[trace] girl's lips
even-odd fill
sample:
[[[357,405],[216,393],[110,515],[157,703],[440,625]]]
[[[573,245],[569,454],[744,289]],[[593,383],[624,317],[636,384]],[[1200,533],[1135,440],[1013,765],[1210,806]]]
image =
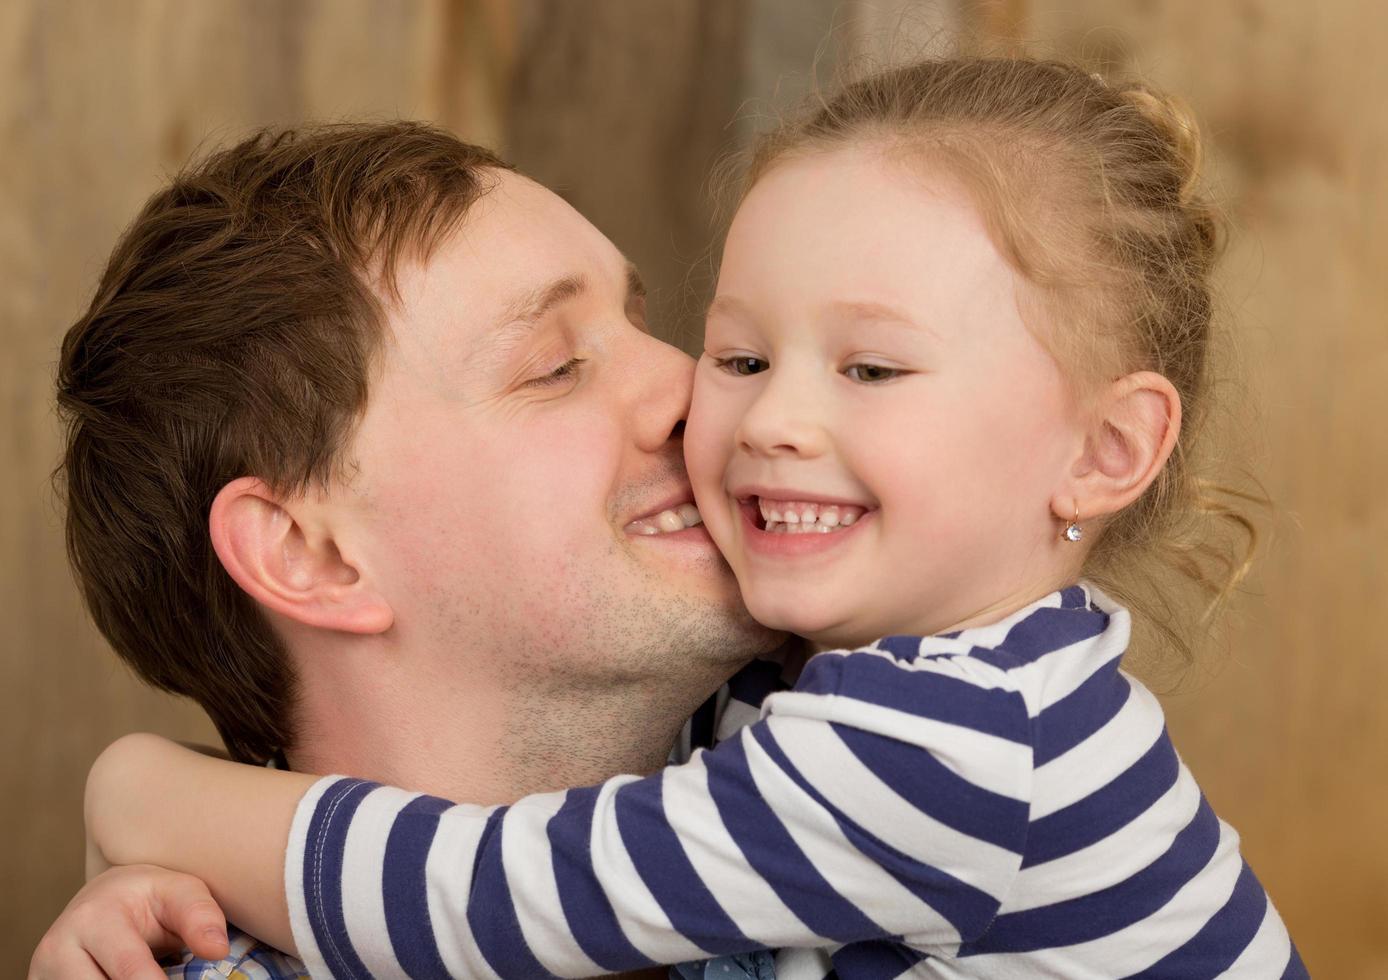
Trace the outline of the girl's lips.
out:
[[[875,518],[876,510],[869,510],[852,525],[825,533],[776,533],[765,531],[757,497],[738,499],[739,510],[742,520],[743,536],[748,550],[754,554],[777,558],[789,558],[823,554],[841,545],[845,540],[856,536],[860,528]]]

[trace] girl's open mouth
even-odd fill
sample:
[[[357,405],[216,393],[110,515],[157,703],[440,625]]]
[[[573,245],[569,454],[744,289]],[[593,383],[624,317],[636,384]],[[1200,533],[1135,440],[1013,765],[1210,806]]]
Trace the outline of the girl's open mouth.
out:
[[[773,499],[754,495],[738,500],[744,523],[753,533],[748,535],[749,545],[755,550],[778,554],[797,554],[817,551],[844,538],[875,514],[875,510],[853,504]]]

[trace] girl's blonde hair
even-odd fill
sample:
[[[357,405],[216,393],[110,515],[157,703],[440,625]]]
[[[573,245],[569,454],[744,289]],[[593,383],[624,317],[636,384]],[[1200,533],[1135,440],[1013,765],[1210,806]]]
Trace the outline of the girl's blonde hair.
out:
[[[1082,392],[1133,371],[1154,370],[1169,379],[1181,397],[1185,423],[1171,460],[1143,497],[1108,521],[1087,559],[1085,575],[1132,607],[1188,661],[1193,647],[1154,566],[1166,565],[1200,588],[1207,620],[1248,572],[1258,533],[1242,507],[1262,498],[1213,484],[1197,475],[1191,452],[1208,413],[1210,338],[1214,307],[1211,278],[1222,240],[1219,214],[1199,188],[1203,150],[1197,125],[1182,103],[1139,84],[1112,84],[1074,65],[1030,58],[963,57],[927,60],[879,72],[852,82],[761,136],[742,165],[741,197],[774,165],[797,156],[851,144],[874,143],[901,162],[944,168],[971,191],[998,247],[1024,280],[1024,314]],[[1216,532],[1215,523],[1237,532],[1237,540]]]

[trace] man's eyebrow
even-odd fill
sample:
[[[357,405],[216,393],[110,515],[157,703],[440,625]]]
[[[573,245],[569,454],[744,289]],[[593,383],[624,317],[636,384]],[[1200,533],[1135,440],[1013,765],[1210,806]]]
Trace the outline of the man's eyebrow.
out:
[[[571,274],[554,280],[547,284],[524,294],[512,303],[500,320],[501,327],[533,325],[557,305],[584,293],[588,287],[588,280],[582,274]]]

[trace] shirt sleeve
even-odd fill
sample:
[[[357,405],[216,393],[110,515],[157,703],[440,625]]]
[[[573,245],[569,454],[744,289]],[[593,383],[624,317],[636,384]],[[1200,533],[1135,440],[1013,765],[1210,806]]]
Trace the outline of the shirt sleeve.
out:
[[[286,858],[286,886],[296,940],[313,976],[577,977],[776,947],[817,947],[887,937],[946,955],[987,928],[1018,871],[1026,839],[1032,772],[1032,731],[1025,702],[1006,671],[968,656],[943,655],[906,659],[873,648],[812,657],[793,690],[767,696],[760,720],[691,760],[646,778],[621,776],[594,787],[526,797],[510,807],[479,808],[336,776],[319,781],[298,805]]]

